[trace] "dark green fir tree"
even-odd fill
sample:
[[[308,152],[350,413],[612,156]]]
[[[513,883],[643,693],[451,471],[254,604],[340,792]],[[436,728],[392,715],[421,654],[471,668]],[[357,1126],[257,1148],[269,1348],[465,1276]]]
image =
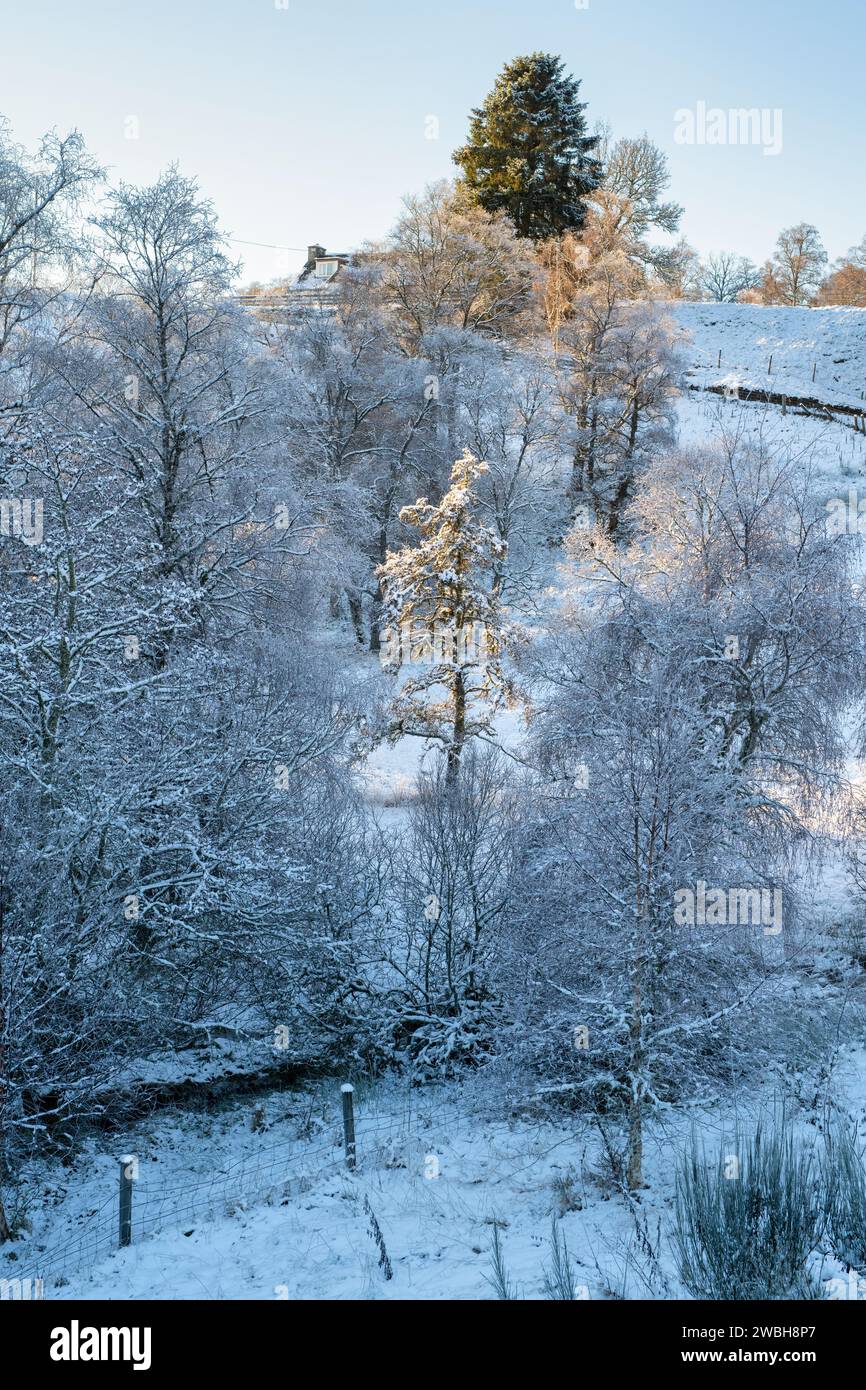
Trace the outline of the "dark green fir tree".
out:
[[[453,161],[462,169],[462,183],[470,198],[489,212],[504,211],[512,220],[520,236],[540,240],[582,227],[585,199],[600,182],[603,168],[594,153],[599,139],[586,133],[585,104],[578,100],[580,82],[565,72],[563,62],[555,55],[538,52],[516,58],[505,66],[481,107],[472,111],[469,141],[453,153]]]

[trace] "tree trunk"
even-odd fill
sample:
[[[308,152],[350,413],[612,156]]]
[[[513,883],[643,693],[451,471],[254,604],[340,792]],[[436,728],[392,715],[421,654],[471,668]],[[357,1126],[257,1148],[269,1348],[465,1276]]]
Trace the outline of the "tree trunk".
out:
[[[633,468],[631,463],[636,445],[639,422],[639,407],[637,398],[634,399],[631,416],[628,447],[625,455],[626,463],[626,470],[617,490],[616,496],[612,505],[608,525],[608,531],[611,536],[615,535],[618,529],[623,505],[627,499],[632,482]]]
[[[629,1029],[629,1076],[627,1184],[631,1191],[643,1187],[642,1162],[643,1152],[642,1143],[643,1082],[642,1077],[644,1054],[643,1019],[643,994],[646,959],[646,940],[647,918],[645,902],[639,885],[636,907],[637,913],[631,970],[631,991]]]
[[[642,1169],[642,1100],[640,1094],[636,1094],[637,1084],[634,1077],[632,1081],[633,1090],[630,1100],[628,1118],[627,1183],[630,1190],[637,1190],[643,1186]]]
[[[610,508],[607,523],[607,530],[611,538],[615,537],[618,531],[621,517],[622,508],[627,499],[632,477],[627,474],[620,483]]]
[[[459,668],[454,678],[453,690],[454,712],[453,734],[447,757],[446,786],[454,786],[459,772],[460,760],[465,740],[466,694],[463,672]]]
[[[633,458],[636,445],[639,422],[639,402],[636,396],[633,401],[629,432],[629,439],[626,457],[630,460]]]
[[[0,1181],[4,1181],[7,1174],[6,1149],[6,1110],[8,1099],[7,1076],[7,1058],[5,1046],[6,1030],[6,1018],[3,971],[4,961],[4,916],[6,903],[7,885],[0,879]],[[13,1238],[6,1215],[1,1193],[0,1196],[0,1245]]]
[[[377,580],[376,592],[373,598],[371,607],[369,649],[373,653],[379,654],[381,647],[381,622],[385,596],[381,576]],[[388,540],[388,521],[390,517],[392,492],[389,493],[384,520],[379,532],[377,550],[377,560],[379,566],[383,565],[387,558]]]
[[[366,643],[366,635],[364,627],[362,602],[361,597],[357,590],[346,588],[346,596],[350,615],[357,641],[363,647]]]

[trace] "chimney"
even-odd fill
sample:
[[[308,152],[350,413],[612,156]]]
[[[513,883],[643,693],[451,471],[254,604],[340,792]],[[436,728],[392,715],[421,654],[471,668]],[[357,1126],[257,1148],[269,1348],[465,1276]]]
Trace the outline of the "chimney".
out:
[[[325,256],[326,251],[323,246],[316,244],[310,244],[308,248],[306,267],[306,271],[310,271],[314,268],[317,257]]]

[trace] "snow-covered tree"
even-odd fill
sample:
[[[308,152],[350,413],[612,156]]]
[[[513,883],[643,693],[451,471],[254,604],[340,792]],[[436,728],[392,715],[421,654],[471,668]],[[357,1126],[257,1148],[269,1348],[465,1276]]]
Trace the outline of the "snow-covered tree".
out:
[[[507,360],[482,339],[462,355],[454,389],[459,405],[456,433],[467,439],[469,450],[487,463],[487,471],[478,480],[479,505],[507,551],[494,567],[493,590],[496,595],[528,591],[545,551],[545,543],[565,522],[558,463],[564,432],[564,417],[557,400],[555,381],[548,358],[539,352],[510,352]]]
[[[379,1025],[393,1056],[408,1057],[414,1076],[435,1078],[452,1069],[487,1060],[497,1050],[497,1036],[507,1016],[507,1001],[496,996],[493,981],[509,908],[514,858],[519,840],[520,810],[514,787],[510,784],[503,753],[474,745],[466,749],[458,783],[448,783],[447,767],[440,762],[420,774],[417,795],[407,809],[406,825],[388,847],[389,881],[394,885],[392,913],[378,941],[381,955]]]
[[[593,267],[591,279],[576,298],[571,318],[561,335],[563,350],[568,353],[571,370],[563,388],[563,402],[574,420],[575,444],[570,493],[575,503],[602,519],[612,535],[618,530],[637,475],[646,463],[673,442],[673,401],[678,391],[682,368],[675,326],[657,305],[627,299],[628,272],[621,257],[605,257]]]
[[[68,289],[68,276],[80,247],[80,232],[73,224],[73,216],[82,199],[96,187],[102,172],[87,151],[80,133],[74,130],[62,138],[54,133],[45,136],[33,158],[14,142],[8,122],[0,116],[0,354],[8,355],[3,368],[9,370],[8,351],[15,335]]]
[[[792,864],[844,793],[847,750],[841,723],[862,691],[863,616],[855,587],[852,538],[831,535],[808,466],[735,430],[710,454],[657,461],[644,478],[634,503],[632,545],[624,550],[599,533],[575,531],[562,611],[552,619],[549,637],[526,655],[546,694],[534,733],[543,776],[524,819],[524,854],[515,895],[513,950],[502,958],[539,1034],[529,1051],[567,1073],[567,1084],[605,1111],[618,1096],[628,1131],[625,1172],[632,1186],[641,1182],[643,1118],[647,1110],[702,1077],[742,1076],[757,1054],[780,1046],[769,1004],[784,981],[786,952],[796,950],[797,880]],[[702,883],[717,891],[715,909],[685,922],[675,916],[678,897]],[[718,899],[749,904],[748,915],[731,916]]]
[[[513,692],[503,665],[504,620],[493,583],[496,566],[504,560],[506,547],[479,518],[479,507],[474,485],[487,468],[467,451],[453,465],[450,487],[437,505],[423,498],[401,511],[401,519],[419,531],[419,544],[390,553],[382,569],[384,589],[388,664],[398,670],[404,663],[411,667],[390,707],[389,737],[412,735],[439,742],[447,754],[447,784],[456,781],[464,746],[470,737],[492,735],[492,717],[499,704]]]
[[[768,884],[767,867],[755,867],[742,826],[735,779],[705,739],[705,723],[690,669],[680,658],[666,607],[632,606],[629,596],[618,596],[593,613],[568,614],[536,657],[551,691],[537,725],[537,754],[545,776],[523,814],[524,831],[501,985],[526,1012],[526,1045],[530,1055],[599,1115],[621,1114],[627,1131],[623,1174],[633,1189],[643,1182],[643,1130],[647,1112],[701,1078],[695,1049],[706,1049],[706,1074],[724,1075],[731,1021],[771,973],[764,962],[761,928],[733,930],[702,922],[678,927],[674,917],[675,892],[703,879],[712,884]]]
[[[172,169],[149,188],[122,185],[109,196],[107,209],[97,218],[100,285],[79,325],[79,343],[89,351],[70,362],[69,385],[88,413],[104,427],[104,449],[141,493],[142,564],[162,591],[162,628],[147,656],[159,665],[182,632],[202,634],[218,612],[225,621],[245,598],[252,599],[254,584],[239,584],[240,575],[264,577],[261,548],[295,548],[287,530],[276,536],[273,513],[268,515],[244,474],[263,446],[254,429],[262,408],[260,389],[247,372],[247,346],[228,294],[233,271],[211,208],[194,183]]]
[[[244,329],[227,297],[226,265],[209,211],[191,184],[171,174],[150,190],[121,189],[100,221],[100,291],[66,299],[41,323],[42,339],[18,330],[26,394],[7,414],[0,444],[0,496],[37,500],[39,526],[16,527],[0,544],[0,752],[6,775],[0,830],[3,930],[0,988],[4,1029],[2,1135],[11,1145],[64,1130],[103,1107],[106,1077],[127,1057],[172,1044],[204,1018],[253,1012],[260,1024],[285,1025],[294,1053],[352,1051],[355,937],[377,893],[363,808],[349,780],[350,742],[361,712],[316,641],[321,522],[304,495],[302,468],[287,467],[273,387],[276,368]]]
[[[462,191],[443,181],[429,186],[422,195],[405,198],[405,210],[381,253],[383,298],[398,321],[404,346],[411,352],[420,338],[434,328],[448,326],[516,337],[531,323],[534,286],[539,269],[527,247],[520,242],[506,216],[472,206]]]
[[[846,755],[839,720],[861,689],[862,609],[854,583],[857,538],[832,534],[809,461],[792,457],[771,438],[753,437],[739,420],[733,427],[720,423],[714,448],[674,455],[652,467],[632,513],[636,533],[659,559],[659,567],[643,577],[637,553],[634,582],[646,587],[690,585],[691,632],[705,660],[697,664],[704,680],[706,715],[725,757],[797,798],[804,794],[814,805],[823,787],[837,790]]]

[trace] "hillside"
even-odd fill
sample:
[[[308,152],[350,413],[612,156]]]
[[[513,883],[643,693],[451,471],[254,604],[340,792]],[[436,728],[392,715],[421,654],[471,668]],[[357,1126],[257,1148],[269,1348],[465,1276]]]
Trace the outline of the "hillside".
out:
[[[767,391],[793,399],[815,400],[842,411],[862,408],[866,386],[866,308],[830,308],[816,309],[734,304],[677,302],[668,306],[678,325],[688,334],[689,383],[704,389],[730,386]]]

